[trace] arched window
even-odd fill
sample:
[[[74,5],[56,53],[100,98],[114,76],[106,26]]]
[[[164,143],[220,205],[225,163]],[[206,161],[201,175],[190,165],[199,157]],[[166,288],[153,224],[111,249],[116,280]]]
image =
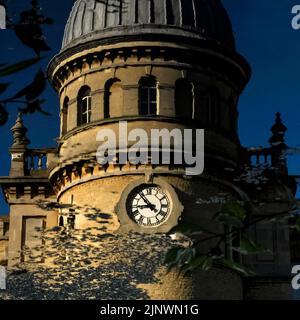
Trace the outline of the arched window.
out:
[[[91,89],[87,86],[83,86],[80,90],[78,94],[77,103],[77,124],[78,126],[86,124],[91,122],[91,99],[92,101],[91,93]]]
[[[184,5],[182,5],[182,10],[181,14],[182,18],[182,25],[190,26],[194,21],[195,20],[194,13],[194,9],[192,1],[184,1]]]
[[[194,119],[194,102],[193,85],[188,81],[184,79],[178,79],[175,84],[175,108],[176,116],[180,118]]]
[[[114,115],[119,116],[123,115],[122,114],[123,108],[123,91],[120,80],[116,78],[107,81],[105,85],[104,100],[104,118],[110,118],[112,115],[112,110]]]
[[[172,0],[166,0],[166,16],[167,24],[171,25],[175,24],[174,11],[173,5],[174,7],[174,5]]]
[[[154,0],[150,0],[150,23],[155,23],[155,9]]]
[[[204,87],[200,87],[196,92],[195,107],[194,117],[198,122],[200,127],[205,129],[209,128],[209,95],[207,91]]]
[[[60,216],[59,219],[59,226],[62,227],[64,226],[64,220],[63,216]]]
[[[220,118],[221,115],[220,110],[220,94],[217,88],[215,87],[211,87],[210,89],[209,87],[207,98],[208,96],[208,101],[209,120],[208,118],[209,127],[213,129],[216,128],[220,128],[221,119]]]
[[[62,135],[66,134],[68,130],[68,110],[69,98],[67,97],[66,96],[63,103],[62,114]]]
[[[155,78],[155,77],[150,76],[148,77],[142,77],[139,82],[139,114],[142,115],[156,115],[157,113],[157,82]]]

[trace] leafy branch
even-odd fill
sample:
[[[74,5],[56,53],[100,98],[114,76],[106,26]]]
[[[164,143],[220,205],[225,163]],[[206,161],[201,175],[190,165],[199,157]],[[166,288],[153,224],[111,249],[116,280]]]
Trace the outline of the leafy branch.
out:
[[[33,49],[37,56],[33,58],[20,61],[16,63],[8,65],[4,63],[0,64],[0,78],[7,77],[24,70],[40,62],[44,57],[39,56],[41,51],[47,51],[51,50],[47,44],[40,25],[47,24],[53,24],[53,19],[46,17],[41,13],[41,9],[37,0],[33,0],[31,3],[31,9],[20,13],[20,22],[14,23],[9,17],[7,23],[7,28],[14,30],[15,33],[18,38],[24,45]],[[45,115],[49,115],[49,113],[45,112],[41,107],[45,100],[39,98],[46,88],[46,78],[42,70],[39,70],[35,76],[33,82],[21,89],[12,97],[5,99],[0,99],[0,125],[4,125],[8,119],[7,104],[23,103],[24,107],[18,109],[25,114],[31,114],[35,112],[40,112]],[[10,87],[11,83],[7,81],[0,83],[0,96]],[[26,100],[17,100],[23,96]]]
[[[281,212],[266,216],[250,219],[250,206],[232,202],[223,205],[220,211],[213,217],[212,222],[222,225],[223,229],[228,231],[216,233],[206,230],[199,226],[194,226],[180,225],[170,231],[170,235],[179,234],[179,244],[176,248],[172,248],[166,255],[165,262],[169,271],[175,268],[179,269],[184,274],[190,272],[195,269],[200,269],[204,271],[208,271],[214,266],[220,265],[236,271],[244,276],[250,276],[255,275],[254,271],[246,267],[233,259],[227,258],[224,249],[229,241],[238,240],[239,244],[231,247],[231,250],[241,255],[255,255],[272,251],[265,248],[260,244],[253,242],[247,235],[247,231],[253,226],[263,222],[288,220],[295,219],[295,214],[290,212]],[[294,227],[300,232],[300,217],[297,217]],[[202,250],[208,246],[210,248],[204,252]],[[188,245],[182,246],[183,241]],[[195,235],[201,235],[198,239]]]

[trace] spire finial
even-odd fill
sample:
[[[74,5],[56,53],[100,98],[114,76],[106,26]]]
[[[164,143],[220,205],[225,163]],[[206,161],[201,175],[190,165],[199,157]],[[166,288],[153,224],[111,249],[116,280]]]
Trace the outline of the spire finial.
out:
[[[276,168],[281,175],[285,175],[288,173],[286,155],[286,151],[288,148],[286,144],[285,143],[285,132],[287,131],[287,127],[283,124],[282,120],[281,115],[278,111],[276,114],[275,124],[271,127],[271,130],[273,134],[271,138],[269,140],[270,146],[271,144],[272,156],[272,166]]]
[[[269,143],[270,143],[272,147],[278,147],[278,146],[282,147],[286,147],[285,142],[285,132],[287,131],[287,127],[283,124],[282,120],[281,115],[278,111],[276,114],[275,124],[271,127],[271,130],[273,134],[271,138],[269,139]]]
[[[26,147],[30,142],[31,141],[27,138],[26,134],[28,130],[27,129],[24,125],[23,122],[23,115],[20,111],[18,114],[18,116],[15,125],[11,128],[12,134],[13,132],[13,137],[14,141],[12,147]]]

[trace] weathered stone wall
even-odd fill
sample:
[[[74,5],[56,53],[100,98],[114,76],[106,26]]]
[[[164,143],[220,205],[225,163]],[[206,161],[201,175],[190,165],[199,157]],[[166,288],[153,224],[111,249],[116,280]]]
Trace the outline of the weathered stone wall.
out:
[[[164,235],[149,235],[133,233],[120,233],[97,235],[91,235],[90,230],[76,230],[68,239],[65,234],[57,233],[50,246],[55,250],[54,255],[56,262],[52,265],[27,262],[24,266],[28,272],[18,275],[9,275],[7,295],[9,299],[111,299],[180,300],[201,299],[205,300],[216,299],[242,299],[242,289],[240,277],[234,272],[221,268],[214,268],[206,273],[197,271],[192,274],[184,275],[173,269],[168,274],[163,263],[167,250],[173,246],[180,245]]]
[[[115,210],[118,203],[126,186],[135,181],[139,180],[143,175],[131,175],[129,174],[93,180],[91,176],[84,179],[79,179],[75,185],[66,185],[59,199],[62,204],[72,203],[74,207],[84,212],[76,214],[76,218],[75,227],[81,229],[95,228],[100,229],[103,227],[109,232],[117,233],[120,226],[118,217]],[[148,283],[137,283],[138,288],[145,290],[150,299],[178,299],[182,300],[191,299],[242,299],[243,295],[241,279],[236,273],[223,269],[213,269],[208,272],[197,272],[191,276],[184,276],[175,271],[166,274],[165,268],[159,267],[152,270],[156,280]],[[227,185],[222,185],[219,181],[214,182],[203,179],[199,179],[194,181],[178,176],[166,175],[160,178],[174,187],[180,199],[185,205],[182,217],[185,221],[200,223],[214,228],[211,221],[212,216],[219,210],[221,204],[197,204],[197,200],[200,198],[208,200],[217,194],[228,192],[235,198],[240,197],[237,193]],[[100,217],[101,213],[110,214],[109,222],[102,225],[97,216]],[[118,264],[117,255],[112,259]],[[206,246],[212,245],[208,243],[202,246],[204,251]],[[148,266],[144,265],[145,273]]]
[[[31,228],[26,222],[26,219],[31,219],[35,218],[41,222],[37,224],[42,226],[42,221],[45,221],[45,228],[51,228],[58,225],[57,216],[57,211],[52,209],[48,210],[41,207],[37,203],[31,202],[32,203],[15,204],[10,206],[10,218],[9,241],[8,255],[9,257],[9,265],[11,268],[22,261],[22,247],[29,244],[30,241],[33,246],[37,244],[34,237],[37,231],[34,226],[37,225],[33,220]],[[51,201],[49,198],[47,201]]]
[[[8,259],[8,238],[6,239],[0,238],[0,264],[3,263],[5,263]]]
[[[89,175],[84,176],[70,184],[66,184],[59,197],[59,202],[63,204],[72,204],[81,208],[86,208],[86,213],[77,215],[75,224],[77,228],[85,228],[93,225],[93,220],[88,217],[88,209],[97,209],[99,213],[111,214],[112,217],[111,222],[112,231],[119,228],[118,218],[116,214],[116,208],[121,198],[123,191],[128,185],[144,176],[143,174],[130,174],[129,171],[127,175],[114,175],[97,179],[97,176]],[[209,227],[211,223],[211,218],[220,208],[220,203],[203,204],[198,201],[202,199],[208,201],[217,194],[228,193],[234,199],[239,199],[240,195],[229,185],[223,184],[222,186],[222,181],[213,181],[204,179],[191,180],[178,176],[165,175],[160,177],[175,189],[181,203],[184,204],[184,210],[181,217],[187,221],[197,223],[202,222]]]
[[[214,267],[209,271],[196,270],[191,274],[186,276],[175,271],[168,273],[167,274],[164,268],[157,272],[158,279],[160,279],[158,283],[146,284],[137,285],[139,287],[145,289],[148,293],[151,299],[158,300],[162,300],[166,299],[171,300],[189,300],[193,299],[206,300],[243,300],[243,286],[241,277],[236,273],[226,269]]]
[[[157,80],[158,105],[157,116],[176,117],[175,107],[176,87],[176,81],[184,79],[191,84],[192,90],[193,107],[194,113],[188,117],[198,120],[200,126],[211,127],[215,129],[236,133],[237,116],[237,89],[234,83],[229,81],[222,71],[216,73],[207,65],[212,62],[202,63],[198,61],[185,60],[183,52],[187,53],[198,49],[188,46],[181,46],[175,43],[166,43],[162,49],[162,43],[155,41],[136,41],[128,43],[120,43],[112,45],[107,45],[87,50],[76,54],[60,63],[56,68],[52,77],[58,77],[57,70],[67,68],[59,74],[60,80],[59,94],[61,109],[61,129],[67,122],[67,132],[77,127],[77,99],[80,88],[87,85],[91,90],[92,101],[91,114],[91,122],[99,121],[104,119],[105,89],[110,81],[115,83],[110,89],[110,118],[126,117],[139,115],[139,82],[141,78],[150,75]],[[214,102],[209,99],[213,89],[215,93],[217,108],[217,119],[213,119],[208,110]],[[69,99],[67,121],[63,111],[65,98]],[[127,47],[126,54],[118,48]],[[87,63],[87,56],[94,57],[91,59]],[[106,52],[105,57],[101,58],[103,52]],[[66,130],[60,130],[64,134]]]

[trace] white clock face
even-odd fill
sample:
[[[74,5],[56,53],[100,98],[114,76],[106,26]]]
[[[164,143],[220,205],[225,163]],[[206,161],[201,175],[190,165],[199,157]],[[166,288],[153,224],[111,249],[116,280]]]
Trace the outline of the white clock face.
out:
[[[145,227],[156,227],[164,223],[167,219],[170,213],[170,209],[171,205],[170,200],[167,194],[162,190],[160,186],[156,185],[141,185],[133,190],[128,197],[126,205],[129,216],[138,224]]]

